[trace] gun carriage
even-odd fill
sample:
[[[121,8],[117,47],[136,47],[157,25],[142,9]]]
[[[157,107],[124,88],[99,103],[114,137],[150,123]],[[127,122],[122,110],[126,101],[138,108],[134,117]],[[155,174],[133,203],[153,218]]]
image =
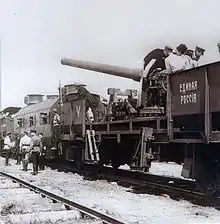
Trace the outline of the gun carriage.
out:
[[[139,69],[132,69],[109,65],[63,58],[60,63],[69,66],[126,78],[140,82],[140,92],[137,99],[134,98],[138,93],[132,90],[123,93],[119,90],[109,91],[110,95],[110,100],[103,115],[103,119],[92,122],[83,122],[82,135],[82,140],[85,144],[85,155],[84,160],[90,160],[97,161],[101,164],[105,164],[111,162],[112,166],[116,168],[126,163],[133,169],[140,169],[145,172],[149,170],[151,162],[159,156],[165,160],[179,163],[184,162],[182,176],[189,178],[195,178],[198,186],[204,193],[211,195],[220,195],[220,172],[219,168],[220,156],[220,100],[218,96],[220,93],[220,78],[217,76],[220,71],[220,62],[209,64],[196,68],[169,75],[156,71],[152,74],[146,76],[147,72]],[[118,95],[128,95],[127,99],[123,101],[117,101]],[[72,104],[76,106],[77,102],[73,100]],[[118,113],[123,110],[125,113]]]

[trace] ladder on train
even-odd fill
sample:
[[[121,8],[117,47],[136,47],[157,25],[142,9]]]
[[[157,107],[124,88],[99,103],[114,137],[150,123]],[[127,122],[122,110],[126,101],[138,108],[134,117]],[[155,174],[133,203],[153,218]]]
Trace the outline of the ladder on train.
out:
[[[96,162],[100,161],[100,157],[98,149],[96,142],[97,144],[97,142],[95,138],[95,130],[86,130],[86,156],[85,154],[86,160],[94,161],[98,161]]]

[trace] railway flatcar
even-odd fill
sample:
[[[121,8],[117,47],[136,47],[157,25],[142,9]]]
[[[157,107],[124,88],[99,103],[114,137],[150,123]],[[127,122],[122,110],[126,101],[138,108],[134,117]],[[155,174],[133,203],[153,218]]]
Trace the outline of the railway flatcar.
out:
[[[131,69],[115,66],[69,59],[62,59],[61,64],[122,77],[132,79],[141,83],[141,93],[136,100],[131,90],[128,94],[128,99],[123,101],[117,100],[117,95],[120,91],[117,90],[112,93],[112,99],[107,108],[107,114],[101,113],[105,118],[100,121],[88,122],[85,120],[86,102],[86,97],[77,93],[71,93],[66,99],[64,107],[70,108],[63,113],[70,117],[66,123],[64,136],[68,136],[69,144],[73,144],[74,146],[70,147],[72,155],[77,151],[82,152],[78,158],[84,160],[97,161],[101,164],[105,164],[111,162],[112,166],[116,168],[123,164],[127,164],[132,168],[141,170],[147,172],[151,164],[155,157],[154,152],[165,155],[169,161],[184,162],[182,173],[184,177],[195,179],[198,186],[205,194],[219,196],[220,194],[220,172],[219,168],[220,158],[220,102],[219,98],[220,90],[220,78],[217,76],[220,71],[220,62],[209,64],[196,68],[169,75],[157,72],[146,78],[145,72],[138,69]],[[78,142],[75,146],[74,141]]]

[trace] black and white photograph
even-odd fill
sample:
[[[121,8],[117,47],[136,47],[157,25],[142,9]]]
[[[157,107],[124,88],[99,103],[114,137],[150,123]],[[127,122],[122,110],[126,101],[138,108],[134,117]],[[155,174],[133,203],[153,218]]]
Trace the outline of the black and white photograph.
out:
[[[220,0],[214,0],[69,0],[0,0],[0,224],[186,224],[220,223],[220,11]]]

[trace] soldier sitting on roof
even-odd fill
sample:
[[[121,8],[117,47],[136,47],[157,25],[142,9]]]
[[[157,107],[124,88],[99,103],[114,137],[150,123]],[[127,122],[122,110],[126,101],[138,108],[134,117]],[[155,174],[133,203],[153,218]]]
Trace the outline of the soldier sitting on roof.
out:
[[[187,46],[183,44],[181,44],[176,48],[175,52],[170,53],[170,54],[165,60],[166,70],[168,74],[178,72],[176,71],[181,71],[187,69],[189,66],[189,61],[185,55],[184,55],[187,50]]]
[[[196,67],[198,67],[198,61],[203,54],[204,56],[205,49],[203,49],[197,46],[195,49],[195,51],[188,49],[185,54],[185,55],[189,56],[191,60],[190,59],[190,64],[191,68]]]

